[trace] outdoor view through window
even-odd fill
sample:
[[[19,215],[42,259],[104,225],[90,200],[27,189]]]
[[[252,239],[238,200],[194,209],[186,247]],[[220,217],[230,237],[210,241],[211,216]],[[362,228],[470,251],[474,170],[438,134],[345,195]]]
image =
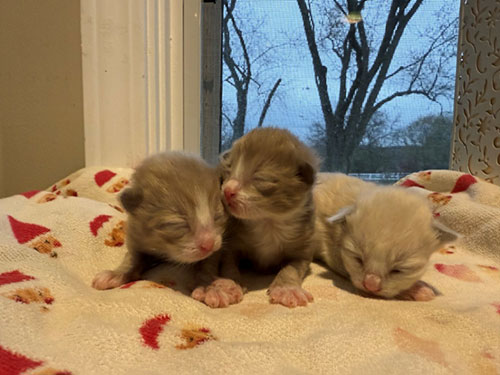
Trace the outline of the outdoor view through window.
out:
[[[316,150],[321,157],[323,170],[353,173],[377,173],[367,178],[395,181],[399,176],[422,169],[448,168],[452,124],[458,30],[459,0],[223,0],[222,109],[222,149],[228,149],[234,140],[257,126],[274,126],[287,128]]]

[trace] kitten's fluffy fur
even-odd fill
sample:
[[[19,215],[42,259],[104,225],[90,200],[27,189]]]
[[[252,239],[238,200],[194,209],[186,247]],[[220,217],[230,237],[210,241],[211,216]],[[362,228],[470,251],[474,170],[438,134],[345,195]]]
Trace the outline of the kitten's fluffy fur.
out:
[[[157,260],[181,263],[193,263],[203,259],[220,249],[227,216],[224,211],[220,197],[218,173],[199,158],[175,152],[168,152],[149,157],[137,168],[132,178],[131,186],[121,194],[120,199],[128,215],[126,244],[129,251],[121,266],[116,271],[104,271],[98,274],[92,283],[96,289],[109,289],[139,278],[142,273]]]
[[[276,266],[279,271],[268,291],[271,303],[279,303],[290,307],[307,304],[312,301],[312,296],[300,287],[313,255],[314,214],[312,192],[318,162],[314,153],[287,130],[267,127],[255,129],[235,142],[231,150],[222,156],[221,161],[222,185],[221,189],[225,206],[232,215],[228,224],[222,258],[222,276],[234,280],[237,284],[226,281],[226,285],[220,285],[224,281],[218,280],[219,288],[199,288],[193,292],[193,297],[204,302],[213,307],[221,307],[241,301],[241,296],[238,292],[239,276],[234,265],[241,258],[250,260],[258,269],[268,269]]]
[[[314,196],[317,213],[316,225],[321,244],[315,255],[338,273],[350,278],[356,288],[381,297],[391,298],[403,293],[402,297],[425,300],[433,297],[432,289],[423,287],[414,287],[424,273],[431,254],[445,243],[456,239],[457,234],[435,221],[426,198],[402,187],[392,186],[379,186],[342,174],[320,174],[314,192]],[[410,296],[403,295],[409,290]]]

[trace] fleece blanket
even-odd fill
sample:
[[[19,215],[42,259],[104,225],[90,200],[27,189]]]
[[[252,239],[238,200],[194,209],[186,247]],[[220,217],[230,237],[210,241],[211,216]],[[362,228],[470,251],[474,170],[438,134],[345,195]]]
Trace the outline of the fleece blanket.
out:
[[[470,175],[449,171],[424,171],[409,176],[398,183],[425,195],[432,203],[437,218],[464,235],[460,241],[435,253],[423,280],[439,290],[440,296],[429,302],[394,301],[363,297],[355,292],[349,282],[331,273],[321,265],[313,264],[303,286],[315,296],[314,304],[293,309],[269,304],[265,293],[272,276],[245,275],[249,290],[241,303],[225,309],[212,309],[190,298],[183,289],[184,280],[192,276],[190,268],[162,266],[152,271],[144,279],[109,291],[96,291],[89,286],[97,271],[117,267],[125,252],[123,223],[126,217],[117,200],[117,193],[126,186],[132,170],[117,168],[87,168],[74,173],[45,191],[31,191],[0,200],[0,374],[136,374],[462,374],[500,374],[500,188]]]

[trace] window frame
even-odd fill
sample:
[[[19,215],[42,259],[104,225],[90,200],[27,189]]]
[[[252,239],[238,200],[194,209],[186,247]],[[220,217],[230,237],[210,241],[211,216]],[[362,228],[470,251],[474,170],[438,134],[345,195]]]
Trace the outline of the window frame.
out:
[[[84,102],[85,152],[86,165],[105,165],[134,166],[147,155],[166,150],[182,150],[200,154],[208,161],[215,163],[220,149],[222,48],[221,44],[222,0],[145,0],[140,2],[135,0],[81,0],[82,63]],[[464,84],[463,74],[456,73],[456,86],[454,128],[451,149],[450,167],[479,175],[499,184],[499,167],[488,173],[480,170],[481,165],[471,167],[468,162],[471,157],[480,156],[467,153],[457,158],[459,139],[457,116],[458,86]],[[473,16],[472,10],[478,8],[478,0],[461,0],[459,32],[459,44],[457,50],[457,72],[467,27],[466,20]],[[476,95],[481,89],[477,88],[469,95]]]
[[[222,78],[222,0],[205,0],[202,5],[201,38],[201,146],[201,154],[204,159],[212,164],[217,164],[221,146]]]
[[[81,0],[82,73],[83,78],[85,151],[85,165],[134,166],[146,156],[166,150],[182,150],[200,155],[200,111],[201,1],[176,0]]]

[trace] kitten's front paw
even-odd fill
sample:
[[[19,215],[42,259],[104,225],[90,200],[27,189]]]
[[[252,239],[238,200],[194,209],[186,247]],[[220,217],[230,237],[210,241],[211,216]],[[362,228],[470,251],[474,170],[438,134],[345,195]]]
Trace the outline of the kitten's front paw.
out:
[[[215,308],[227,307],[228,305],[239,303],[243,298],[243,291],[242,287],[232,280],[228,279],[217,279],[207,287],[196,287],[191,294],[192,298],[204,303],[210,307]]]
[[[274,286],[269,288],[268,292],[269,298],[271,303],[276,304],[280,304],[284,306],[292,308],[298,306],[306,306],[308,302],[313,302],[313,296],[307,291],[298,286]]]
[[[399,294],[399,298],[404,300],[421,301],[429,301],[435,298],[437,295],[436,291],[428,284],[423,281],[417,281],[411,288]]]
[[[106,270],[98,273],[94,278],[92,283],[92,287],[99,290],[103,290],[115,288],[121,285],[126,283],[125,276],[124,274],[119,273],[110,270]]]
[[[192,291],[191,296],[194,299],[203,303],[206,295],[206,288],[202,286],[198,286],[200,287],[197,287]]]

